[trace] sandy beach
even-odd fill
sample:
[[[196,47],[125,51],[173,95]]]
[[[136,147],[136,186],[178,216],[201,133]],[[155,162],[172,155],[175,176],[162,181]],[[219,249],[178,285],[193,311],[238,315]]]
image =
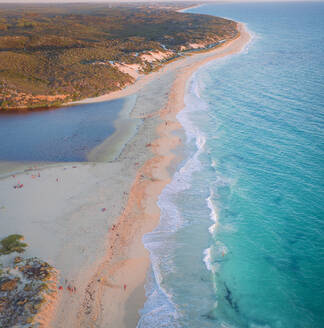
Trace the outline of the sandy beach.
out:
[[[163,67],[157,72],[141,76],[135,83],[120,91],[103,96],[76,102],[83,103],[106,101],[128,96],[130,105],[122,112],[116,123],[116,132],[101,145],[89,153],[89,163],[58,163],[48,164],[30,163],[11,165],[0,163],[0,238],[16,233],[23,234],[28,246],[26,256],[36,256],[47,261],[59,271],[58,283],[64,288],[57,291],[49,307],[42,314],[41,322],[43,327],[119,327],[136,327],[139,317],[139,312],[145,301],[145,282],[150,263],[149,254],[142,242],[142,235],[153,230],[159,221],[158,196],[171,179],[172,173],[181,159],[174,151],[185,140],[176,116],[185,106],[184,97],[190,76],[201,66],[213,60],[240,52],[250,40],[250,35],[243,24],[238,24],[239,36],[210,51],[186,56]],[[65,287],[70,284],[76,287],[76,292],[72,294]],[[12,186],[20,182],[24,187],[17,190]]]

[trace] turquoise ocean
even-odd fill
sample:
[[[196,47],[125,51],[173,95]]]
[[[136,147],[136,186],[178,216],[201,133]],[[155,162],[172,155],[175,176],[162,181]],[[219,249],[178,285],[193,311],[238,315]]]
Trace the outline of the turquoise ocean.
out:
[[[260,4],[212,4],[202,6],[189,11],[230,18],[245,23],[254,38],[243,52],[211,63],[201,68],[192,76],[185,101],[187,107],[177,116],[186,131],[185,157],[170,183],[160,195],[158,203],[161,210],[161,222],[154,231],[144,236],[143,241],[150,252],[152,267],[146,285],[147,300],[142,310],[138,328],[155,327],[215,327],[324,328],[324,195],[323,188],[324,146],[324,3],[302,3]]]

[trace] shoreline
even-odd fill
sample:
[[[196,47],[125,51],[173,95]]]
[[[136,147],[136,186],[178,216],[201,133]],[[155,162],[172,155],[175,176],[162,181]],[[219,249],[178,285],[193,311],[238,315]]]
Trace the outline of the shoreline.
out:
[[[161,122],[157,127],[157,138],[149,145],[155,157],[148,159],[137,172],[136,177],[131,189],[125,210],[109,233],[108,238],[110,247],[106,256],[86,288],[89,295],[96,296],[91,301],[90,297],[86,300],[87,308],[92,304],[90,313],[92,318],[99,321],[99,326],[116,327],[123,327],[127,328],[134,327],[134,321],[138,322],[139,316],[138,311],[144,306],[145,298],[145,292],[144,287],[148,270],[150,266],[149,252],[143,245],[142,238],[145,233],[153,231],[159,222],[160,212],[157,203],[158,197],[166,185],[171,182],[172,176],[169,171],[172,162],[180,163],[180,159],[172,151],[181,144],[181,139],[172,133],[183,128],[175,116],[185,107],[184,98],[188,83],[193,73],[202,66],[213,60],[240,52],[250,40],[250,36],[243,24],[238,23],[240,35],[222,46],[222,53],[217,53],[186,67],[178,72],[174,82],[165,107],[160,109],[158,113]],[[99,314],[102,306],[108,306],[110,310],[106,315]],[[113,286],[112,280],[119,286],[118,290],[106,289]],[[79,324],[92,322],[83,316]],[[135,277],[127,276],[130,271]]]
[[[102,157],[103,162],[32,164],[23,164],[22,167],[32,167],[13,176],[7,176],[0,179],[0,193],[4,196],[0,205],[0,237],[13,233],[24,234],[29,247],[25,255],[39,257],[54,265],[59,274],[59,282],[64,289],[57,292],[56,302],[44,315],[54,314],[52,322],[43,322],[42,327],[90,327],[95,326],[132,328],[139,318],[138,310],[143,307],[145,300],[144,286],[150,262],[149,254],[142,242],[142,236],[156,227],[159,222],[158,196],[170,181],[180,158],[174,154],[175,148],[181,145],[183,135],[174,135],[175,131],[181,131],[181,126],[175,115],[185,107],[184,98],[187,84],[193,72],[209,61],[236,53],[242,50],[249,40],[249,34],[242,24],[237,24],[240,34],[235,38],[207,52],[191,54],[162,67],[159,71],[144,76],[126,89],[100,97],[84,100],[78,103],[100,102],[128,96],[134,102],[116,122],[121,123],[115,137],[110,136],[92,156],[98,160]],[[108,163],[106,154],[118,138],[121,148],[111,150],[115,154]],[[65,289],[71,281],[77,288],[74,296]],[[24,184],[24,188],[18,191],[11,187],[17,180]],[[41,172],[40,178],[31,179],[36,172]],[[139,122],[131,133],[129,125]]]
[[[192,9],[197,8],[204,5],[204,3],[200,3],[200,4],[190,6],[176,11],[179,12],[186,12],[184,11],[188,10]]]

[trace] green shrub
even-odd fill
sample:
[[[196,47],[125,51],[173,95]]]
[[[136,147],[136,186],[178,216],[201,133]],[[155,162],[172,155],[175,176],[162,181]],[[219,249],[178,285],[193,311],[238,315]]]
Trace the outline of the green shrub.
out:
[[[25,243],[20,242],[25,238],[21,235],[17,234],[12,234],[14,235],[9,235],[9,236],[1,240],[1,244],[0,253],[2,255],[9,254],[13,252],[17,252],[20,253],[24,252],[26,247],[29,246]]]

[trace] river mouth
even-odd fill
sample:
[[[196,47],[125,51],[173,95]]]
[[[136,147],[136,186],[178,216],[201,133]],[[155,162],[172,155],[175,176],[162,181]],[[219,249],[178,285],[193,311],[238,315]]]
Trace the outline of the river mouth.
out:
[[[87,154],[93,149],[102,143],[116,131],[115,122],[126,102],[126,99],[117,99],[111,101],[64,107],[55,110],[14,113],[9,113],[5,112],[0,114],[0,140],[2,141],[0,145],[0,161],[27,162],[88,162]]]

